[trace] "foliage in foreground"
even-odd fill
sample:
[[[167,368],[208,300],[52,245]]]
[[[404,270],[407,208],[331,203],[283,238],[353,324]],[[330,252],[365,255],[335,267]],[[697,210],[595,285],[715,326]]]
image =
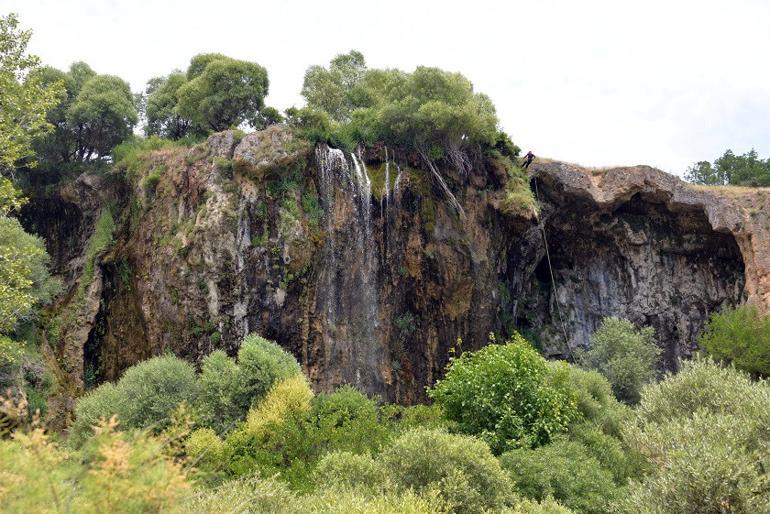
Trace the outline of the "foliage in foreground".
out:
[[[699,338],[699,346],[715,359],[730,364],[755,376],[770,377],[770,316],[764,316],[754,307],[742,306],[735,309],[729,309],[712,315]]]
[[[213,352],[204,361],[201,375],[197,375],[189,363],[170,355],[153,358],[129,368],[116,384],[105,383],[83,397],[76,406],[76,420],[70,431],[70,441],[76,446],[82,444],[90,435],[92,426],[101,418],[118,417],[122,429],[148,428],[157,432],[165,428],[171,415],[183,401],[191,407],[197,424],[220,433],[232,428],[236,422],[244,418],[252,404],[262,399],[274,384],[302,372],[294,358],[275,343],[254,334],[244,338],[236,363],[220,351]]]
[[[770,383],[756,382],[735,369],[723,368],[704,358],[683,364],[681,372],[645,389],[634,420],[624,429],[624,439],[629,446],[643,455],[651,465],[651,470],[642,480],[632,483],[629,496],[619,503],[624,512],[647,513],[665,512],[675,514],[697,512],[753,513],[770,511]]]
[[[637,330],[631,322],[623,319],[608,317],[603,320],[598,330],[593,334],[590,349],[576,353],[576,361],[585,368],[597,371],[606,377],[618,399],[629,404],[638,403],[642,387],[655,379],[657,365],[661,352],[660,348],[656,345],[654,329],[647,327]]]
[[[548,369],[545,359],[521,336],[515,334],[509,342],[503,345],[491,344],[476,352],[467,352],[451,362],[444,377],[428,393],[445,411],[449,419],[457,422],[459,430],[468,434],[477,435],[486,441],[495,452],[500,453],[508,449],[518,447],[533,447],[547,443],[553,435],[566,430],[569,424],[579,416],[575,399],[561,389],[549,385],[546,380]]]
[[[161,442],[157,439],[140,434],[117,433],[113,422],[103,421],[97,428],[95,435],[81,452],[72,452],[57,446],[39,427],[27,433],[16,432],[13,439],[0,441],[0,501],[4,512],[16,513],[37,512],[113,512],[117,513],[168,512],[183,499],[189,485],[180,467],[163,456]]]

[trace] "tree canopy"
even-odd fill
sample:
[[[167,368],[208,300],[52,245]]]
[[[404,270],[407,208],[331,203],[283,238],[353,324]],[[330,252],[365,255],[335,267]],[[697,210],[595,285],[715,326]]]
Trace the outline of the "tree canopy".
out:
[[[258,124],[259,111],[264,107],[264,99],[268,92],[268,78],[266,69],[256,63],[234,59],[217,54],[203,54],[193,58],[187,72],[187,81],[176,90],[178,101],[177,110],[178,114],[191,120],[196,129],[204,133],[235,127],[245,122],[253,126]]]
[[[0,172],[13,170],[19,160],[33,157],[32,140],[50,131],[52,127],[46,118],[46,112],[60,100],[64,84],[59,80],[45,83],[41,77],[33,72],[38,68],[40,62],[38,57],[27,53],[27,46],[32,32],[20,30],[18,24],[18,17],[14,14],[0,17]]]
[[[729,149],[720,157],[715,159],[713,163],[706,161],[698,161],[686,171],[685,178],[692,183],[707,185],[733,185],[757,187],[763,187],[770,186],[770,159],[760,159],[757,152],[753,149],[743,155],[736,155]]]
[[[88,160],[95,155],[101,156],[108,155],[112,148],[129,136],[138,119],[134,98],[127,83],[118,77],[110,75],[97,75],[87,80],[67,112],[67,122],[78,134],[76,154],[78,160]]]
[[[48,111],[47,120],[54,128],[52,132],[36,139],[34,145],[39,157],[48,163],[83,162],[108,155],[113,147],[127,138],[138,121],[137,107],[128,84],[118,77],[110,75],[99,75],[85,62],[74,62],[66,72],[50,67],[36,69],[33,75],[45,84],[60,82],[66,87],[58,94],[56,106]]]
[[[193,126],[191,120],[180,115],[176,109],[178,102],[177,92],[187,81],[186,74],[176,71],[167,76],[151,80],[147,89],[147,97],[145,109],[146,122],[145,131],[146,135],[156,135],[172,139],[178,139],[185,136]]]

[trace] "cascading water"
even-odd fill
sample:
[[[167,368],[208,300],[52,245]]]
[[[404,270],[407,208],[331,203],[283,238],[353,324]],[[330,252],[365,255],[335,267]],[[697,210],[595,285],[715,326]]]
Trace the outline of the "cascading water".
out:
[[[343,363],[341,381],[355,384],[366,390],[381,390],[384,362],[383,345],[378,339],[378,299],[376,247],[372,233],[371,184],[364,162],[360,155],[351,154],[351,167],[341,150],[320,146],[315,151],[320,173],[320,190],[326,222],[326,260],[318,293],[318,311],[324,315],[322,322],[325,360]]]

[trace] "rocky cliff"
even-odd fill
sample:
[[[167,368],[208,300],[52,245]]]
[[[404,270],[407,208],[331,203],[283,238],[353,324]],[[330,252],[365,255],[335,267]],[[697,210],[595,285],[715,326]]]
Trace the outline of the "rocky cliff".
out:
[[[67,387],[64,402],[97,381],[115,379],[128,365],[168,350],[196,362],[217,347],[234,353],[242,336],[254,330],[278,341],[297,356],[318,390],[348,383],[406,404],[424,398],[424,388],[440,375],[452,352],[484,345],[489,332],[525,331],[550,356],[568,357],[574,348],[585,344],[603,316],[618,315],[656,328],[669,368],[694,349],[695,336],[712,310],[747,300],[766,309],[770,303],[769,204],[764,190],[694,188],[648,166],[593,171],[554,161],[532,164],[532,181],[541,201],[540,215],[501,208],[506,176],[492,160],[480,162],[467,177],[443,169],[465,215],[460,217],[414,158],[380,147],[352,154],[299,140],[281,126],[239,137],[235,132],[219,133],[197,147],[165,149],[143,157],[136,170],[86,176],[32,201],[21,216],[28,227],[46,237],[56,270],[70,290],[49,313],[48,345]],[[113,240],[99,244],[98,232],[108,225],[106,215],[114,222]],[[543,228],[550,248],[550,268],[543,243]]]

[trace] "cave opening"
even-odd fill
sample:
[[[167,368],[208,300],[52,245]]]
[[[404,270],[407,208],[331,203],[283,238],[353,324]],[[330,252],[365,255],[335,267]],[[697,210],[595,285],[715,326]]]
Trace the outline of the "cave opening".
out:
[[[677,370],[679,358],[689,358],[697,347],[697,337],[711,312],[740,304],[744,299],[744,264],[740,250],[732,235],[714,231],[704,211],[698,208],[667,205],[665,198],[637,193],[614,207],[599,207],[540,186],[542,209],[556,287],[554,291],[540,238],[540,248],[533,254],[531,272],[522,279],[514,318],[520,331],[539,334],[537,343],[549,357],[569,357],[576,348],[589,345],[591,336],[606,316],[627,318],[639,326],[652,326],[656,331],[658,344],[664,349],[663,368]],[[568,334],[566,343],[558,328],[557,302],[561,309]]]

